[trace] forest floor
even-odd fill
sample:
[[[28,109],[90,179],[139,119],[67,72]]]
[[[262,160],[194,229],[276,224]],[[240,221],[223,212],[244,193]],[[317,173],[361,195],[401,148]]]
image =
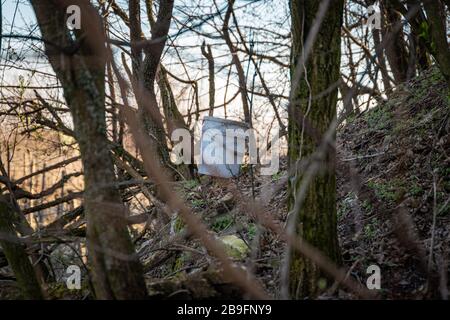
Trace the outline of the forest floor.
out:
[[[436,70],[431,70],[419,78],[399,88],[390,96],[388,101],[352,119],[338,131],[337,142],[338,160],[338,211],[340,243],[344,260],[354,276],[363,283],[367,280],[366,268],[371,264],[377,264],[381,270],[381,297],[391,299],[402,299],[441,298],[447,297],[450,245],[450,110],[445,83]]]
[[[381,275],[380,297],[384,299],[405,299],[442,298],[447,296],[449,267],[450,219],[450,108],[446,95],[445,83],[436,70],[430,70],[421,77],[398,88],[389,96],[389,100],[361,114],[352,116],[337,131],[337,195],[338,233],[344,265],[355,279],[365,286],[367,276],[367,267],[374,264],[380,267]],[[252,207],[263,208],[279,227],[284,227],[287,213],[287,159],[281,159],[281,172],[272,176],[250,175],[249,169],[244,167],[242,176],[235,180],[204,177],[174,184],[178,192],[215,235],[225,246],[235,262],[254,272],[261,283],[272,296],[279,297],[280,277],[285,246],[279,235],[265,229],[260,225]],[[240,293],[217,273],[217,263],[207,255],[203,246],[190,236],[181,220],[177,218],[160,226],[149,226],[149,230],[136,235],[135,242],[139,256],[143,264],[150,295],[155,298],[240,298]],[[322,297],[338,299],[355,298],[352,294],[340,289]],[[56,290],[51,294],[56,298],[80,298],[67,293]],[[5,294],[6,287],[0,286],[0,298],[10,296]]]

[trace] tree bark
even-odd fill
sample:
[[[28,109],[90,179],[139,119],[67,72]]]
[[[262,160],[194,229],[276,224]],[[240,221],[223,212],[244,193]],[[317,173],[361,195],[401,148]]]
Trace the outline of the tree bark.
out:
[[[406,44],[404,37],[403,28],[400,28],[400,30],[391,36],[390,40],[385,47],[385,52],[392,72],[397,83],[405,82],[407,78],[409,57]],[[401,15],[395,9],[390,1],[384,0],[380,2],[382,9],[383,29],[383,39],[389,34],[392,33],[395,26],[401,23]]]
[[[131,54],[133,75],[136,79],[140,79],[141,68],[142,60],[142,51],[137,43],[142,40],[141,20],[140,9],[140,0],[129,0],[129,18],[130,37],[131,43]]]
[[[203,42],[201,47],[201,51],[203,55],[207,60],[208,64],[208,69],[209,75],[208,79],[209,83],[209,111],[208,115],[213,117],[215,102],[215,77],[214,58],[212,52],[211,45],[207,45]]]
[[[447,33],[445,9],[444,4],[439,0],[425,0],[423,3],[427,16],[428,23],[428,27],[430,31],[432,53],[436,60],[443,75],[448,83],[449,91],[449,98],[450,96],[450,48],[447,39]]]
[[[408,22],[411,28],[412,38],[413,36],[416,57],[416,61],[419,71],[427,70],[431,66],[431,62],[429,56],[430,55],[434,56],[435,54],[433,47],[431,38],[429,34],[429,25],[428,20],[423,10],[421,9],[422,1],[416,0],[406,0],[406,7],[398,0],[392,0],[391,3],[397,11],[401,13]],[[411,16],[409,13],[414,10],[418,10],[417,14]]]
[[[7,202],[0,199],[0,244],[3,250],[3,252],[17,280],[19,286],[25,299],[31,299],[35,300],[39,299],[43,299],[43,295],[33,267],[25,250],[25,246],[21,244],[14,226],[14,218],[13,209],[9,206]]]
[[[251,125],[251,121],[252,122],[250,109],[248,101],[247,83],[246,80],[245,73],[238,55],[238,51],[235,45],[232,43],[229,31],[229,23],[233,9],[233,6],[236,0],[228,0],[228,7],[224,19],[224,23],[222,29],[224,39],[231,53],[232,57],[232,62],[236,69],[238,77],[239,85],[239,89],[241,94],[241,98],[244,115],[244,119],[247,124]]]
[[[144,49],[145,56],[142,67],[143,77],[143,85],[145,92],[141,92],[140,98],[141,102],[146,101],[144,109],[140,111],[145,113],[143,117],[145,120],[144,124],[151,134],[157,147],[160,163],[166,168],[170,162],[166,136],[162,118],[157,102],[155,88],[155,81],[159,66],[162,53],[167,39],[173,10],[174,0],[161,0],[157,16],[156,22],[149,21],[152,25],[151,31],[152,39],[155,43],[147,45]]]
[[[387,69],[385,56],[384,51],[380,46],[381,42],[381,35],[380,30],[373,28],[372,33],[377,56],[377,60],[380,66],[380,70],[382,75],[382,80],[385,92],[389,92],[392,89]]]
[[[166,133],[161,115],[156,99],[156,95],[154,82],[157,81],[160,89],[165,91],[162,94],[163,98],[167,92],[167,87],[162,88],[159,79],[165,78],[160,63],[160,59],[164,46],[169,28],[173,6],[173,1],[162,1],[159,10],[157,20],[153,18],[152,0],[146,0],[145,2],[147,13],[147,18],[152,31],[152,39],[159,43],[143,48],[146,55],[144,61],[142,58],[142,47],[138,42],[145,40],[142,31],[141,25],[140,4],[140,0],[129,0],[129,16],[117,6],[112,7],[113,11],[119,16],[130,29],[132,68],[132,72],[127,71],[132,83],[133,90],[136,96],[139,112],[140,121],[142,121],[144,127],[152,138],[157,148],[158,153],[155,155],[159,162],[167,169],[172,168],[170,164],[169,150],[167,144]],[[166,117],[168,128],[171,122],[178,122],[178,118],[173,121]],[[163,99],[163,111],[166,112],[164,102],[168,101]],[[171,132],[169,128],[169,137]]]
[[[337,95],[337,89],[329,90],[339,79],[340,75],[340,47],[343,4],[343,0],[331,1],[317,35],[303,76],[297,88],[293,88],[293,93],[289,116],[289,159],[291,170],[295,169],[296,161],[311,156],[317,149],[317,142],[314,138],[302,132],[302,125],[303,119],[297,114],[304,114],[307,120],[321,136],[325,134],[336,115]],[[289,185],[289,212],[295,216],[297,234],[321,251],[336,263],[340,263],[340,256],[337,237],[336,198],[336,181],[334,169],[335,156],[333,152],[328,152],[326,164],[322,164],[319,173],[310,183],[302,206],[298,212],[291,212],[294,208],[298,188],[303,180],[301,172],[291,177]],[[323,289],[319,280],[325,277],[315,264],[296,252],[290,252],[289,289],[291,298],[297,299],[316,296]],[[291,0],[292,31],[291,74],[292,79],[303,50],[303,45],[313,25],[320,5],[320,1],[310,0]],[[328,94],[313,99],[309,99],[316,96],[328,90]]]
[[[127,227],[125,210],[118,191],[115,187],[115,175],[106,134],[105,105],[105,82],[106,50],[104,34],[100,17],[88,0],[77,2],[81,9],[81,30],[74,30],[75,42],[65,27],[65,18],[66,7],[59,1],[43,1],[33,0],[32,3],[45,44],[45,52],[55,72],[63,87],[64,95],[70,109],[73,120],[75,134],[80,150],[84,172],[84,206],[87,222],[87,244],[92,276],[96,297],[102,299],[124,299],[145,298],[146,292],[141,266],[135,253]]]
[[[160,65],[157,76],[157,81],[160,91],[162,107],[168,131],[170,137],[175,129],[184,129],[189,131],[189,128],[179,110],[168,78],[166,69],[161,65]],[[192,152],[191,157],[189,165],[184,163],[178,166],[178,171],[182,173],[183,177],[187,179],[191,179],[194,178],[194,155]],[[194,150],[194,137],[191,132],[191,150]]]

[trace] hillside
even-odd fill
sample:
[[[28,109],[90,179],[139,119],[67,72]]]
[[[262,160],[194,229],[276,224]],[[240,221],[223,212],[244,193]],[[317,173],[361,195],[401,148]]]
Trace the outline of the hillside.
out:
[[[437,70],[430,70],[421,77],[397,89],[386,102],[352,119],[338,131],[337,146],[339,160],[338,173],[338,207],[340,240],[343,256],[347,265],[352,268],[352,273],[360,280],[366,279],[365,268],[372,263],[380,266],[382,278],[382,293],[385,298],[420,298],[438,294],[427,292],[425,279],[430,278],[429,286],[437,288],[440,282],[444,283],[448,281],[443,275],[447,274],[449,253],[450,233],[450,108],[446,98],[446,85]],[[448,294],[444,290],[439,294],[443,297]],[[430,250],[433,254],[430,264]]]

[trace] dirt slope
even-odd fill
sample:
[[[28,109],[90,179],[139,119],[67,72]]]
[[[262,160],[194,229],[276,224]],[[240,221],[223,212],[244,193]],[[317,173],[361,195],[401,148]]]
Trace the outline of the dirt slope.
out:
[[[338,168],[338,207],[340,240],[345,263],[353,268],[353,274],[364,283],[367,278],[366,269],[370,264],[377,264],[381,269],[383,298],[417,298],[432,297],[437,298],[446,296],[450,237],[450,109],[445,93],[445,84],[437,71],[431,69],[423,76],[399,88],[389,98],[387,102],[352,119],[339,130],[337,139],[339,163]],[[433,245],[433,254],[430,261],[430,249]]]

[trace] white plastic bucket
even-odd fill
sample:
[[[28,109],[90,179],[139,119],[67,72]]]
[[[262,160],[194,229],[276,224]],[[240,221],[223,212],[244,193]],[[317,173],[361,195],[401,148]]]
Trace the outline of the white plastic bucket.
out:
[[[201,161],[198,165],[198,172],[201,174],[226,178],[234,177],[238,176],[245,152],[245,135],[241,135],[250,128],[246,123],[213,117],[205,116],[203,120],[200,152],[201,150]],[[235,134],[230,134],[232,132]]]

